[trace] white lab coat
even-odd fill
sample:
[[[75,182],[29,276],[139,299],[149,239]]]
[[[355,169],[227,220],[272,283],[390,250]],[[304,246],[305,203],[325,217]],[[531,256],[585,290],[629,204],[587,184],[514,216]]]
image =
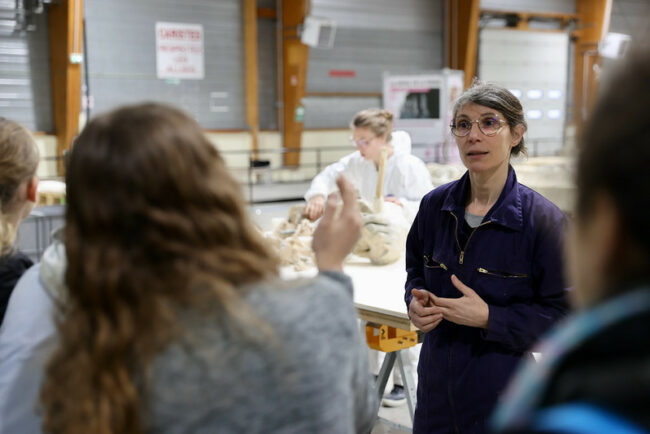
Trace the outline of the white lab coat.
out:
[[[383,196],[392,195],[399,199],[404,206],[405,215],[411,222],[418,210],[420,199],[433,188],[430,175],[423,161],[411,154],[411,140],[409,134],[404,131],[393,131],[391,143],[395,152],[386,161],[384,170],[383,191]],[[358,191],[361,197],[372,204],[375,196],[378,172],[374,162],[364,159],[358,150],[342,158],[337,162],[328,166],[314,178],[309,189],[303,197],[307,200],[316,195],[326,196],[336,190],[335,180],[341,173],[351,182]]]

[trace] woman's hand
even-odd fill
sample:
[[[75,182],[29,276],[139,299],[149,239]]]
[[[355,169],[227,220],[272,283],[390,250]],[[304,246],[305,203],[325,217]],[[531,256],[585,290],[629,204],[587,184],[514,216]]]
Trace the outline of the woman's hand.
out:
[[[459,298],[445,298],[437,297],[432,294],[430,295],[434,305],[439,307],[442,313],[444,319],[454,323],[478,328],[487,329],[489,322],[489,306],[476,293],[473,289],[465,285],[454,275],[451,276],[452,284],[464,295]]]
[[[432,294],[428,291],[420,289],[412,289],[411,292],[413,296],[409,305],[409,317],[414,325],[420,330],[425,333],[435,329],[440,323],[443,318],[442,310],[438,307],[432,306],[431,298],[430,297]]]
[[[305,208],[304,213],[311,221],[318,219],[323,213],[324,209],[325,199],[323,195],[317,195],[310,198]]]
[[[335,217],[337,204],[337,197],[336,193],[329,195],[323,216],[313,235],[312,247],[314,251],[317,265],[320,271],[330,270],[343,271],[342,262],[358,241],[363,223],[354,186],[342,176],[336,180],[343,202],[343,206],[339,215]]]

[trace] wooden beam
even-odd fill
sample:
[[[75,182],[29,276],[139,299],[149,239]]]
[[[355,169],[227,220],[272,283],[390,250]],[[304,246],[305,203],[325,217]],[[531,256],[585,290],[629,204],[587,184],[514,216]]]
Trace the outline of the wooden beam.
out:
[[[257,10],[257,14],[258,18],[263,19],[276,20],[277,18],[277,13],[275,9],[271,8],[258,8]]]
[[[464,74],[465,88],[468,88],[476,73],[477,48],[478,40],[478,27],[480,11],[479,6],[479,0],[447,0],[447,6],[449,22],[447,23],[449,31],[446,65],[452,69],[463,70]]]
[[[308,56],[309,52],[307,46],[301,43],[298,32],[298,28],[304,21],[307,14],[308,6],[308,0],[282,0],[282,9],[281,13],[282,25],[282,55],[283,143],[284,148],[300,148],[303,128],[302,117],[302,100],[305,95],[306,85]],[[300,162],[300,151],[284,153],[283,160],[285,166],[298,166]]]
[[[60,2],[49,6],[48,16],[51,63],[51,79],[53,106],[54,133],[57,138],[58,171],[60,175],[64,175],[63,153],[69,149],[74,138],[78,134],[81,105],[81,77],[83,29],[83,0],[61,0]]]
[[[257,30],[257,9],[256,0],[244,0],[244,11],[243,15],[244,23],[245,67],[246,120],[251,135],[252,145],[251,143],[252,154],[251,158],[256,161],[258,157],[259,115],[258,78],[258,53]]]
[[[573,107],[573,119],[576,125],[582,124],[594,103],[598,88],[597,76],[594,71],[594,66],[599,63],[598,48],[599,42],[604,39],[609,30],[609,23],[611,14],[612,0],[576,0],[576,9],[578,17],[578,29],[574,32],[575,42],[574,70]]]

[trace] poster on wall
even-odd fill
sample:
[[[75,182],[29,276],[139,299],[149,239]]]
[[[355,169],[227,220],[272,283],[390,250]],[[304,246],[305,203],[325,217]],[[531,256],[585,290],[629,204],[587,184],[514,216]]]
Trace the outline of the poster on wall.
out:
[[[463,87],[463,71],[442,70],[418,74],[390,75],[384,75],[383,92],[384,108],[394,113],[394,128],[407,131],[411,136],[413,144],[412,153],[427,162],[436,162],[445,163],[458,161],[458,154],[455,147],[450,139],[449,126],[451,119],[450,111],[456,98],[461,94]]]
[[[157,77],[161,79],[204,79],[204,39],[203,26],[198,24],[173,23],[165,22],[157,22],[155,27],[156,33],[156,53]]]

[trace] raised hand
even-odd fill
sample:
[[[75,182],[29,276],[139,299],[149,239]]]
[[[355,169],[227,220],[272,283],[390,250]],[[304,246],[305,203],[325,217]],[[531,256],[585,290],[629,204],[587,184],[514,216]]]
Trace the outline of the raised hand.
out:
[[[464,295],[459,298],[447,298],[437,297],[431,293],[431,298],[434,305],[439,307],[442,313],[444,319],[457,324],[486,329],[488,328],[489,318],[489,307],[475,291],[461,282],[454,274],[451,277],[452,284]]]
[[[443,315],[440,308],[432,305],[431,298],[430,298],[432,294],[428,291],[420,289],[412,289],[411,293],[413,296],[409,305],[409,316],[413,324],[420,330],[425,333],[434,329],[439,325],[443,318]]]
[[[328,197],[323,216],[313,235],[312,247],[314,251],[318,268],[322,271],[327,270],[342,271],[342,264],[345,257],[349,254],[359,238],[362,224],[362,219],[355,190],[350,182],[346,180],[343,176],[339,176],[336,181],[343,201],[343,206],[340,214],[336,216],[337,200],[337,194],[333,193]]]

